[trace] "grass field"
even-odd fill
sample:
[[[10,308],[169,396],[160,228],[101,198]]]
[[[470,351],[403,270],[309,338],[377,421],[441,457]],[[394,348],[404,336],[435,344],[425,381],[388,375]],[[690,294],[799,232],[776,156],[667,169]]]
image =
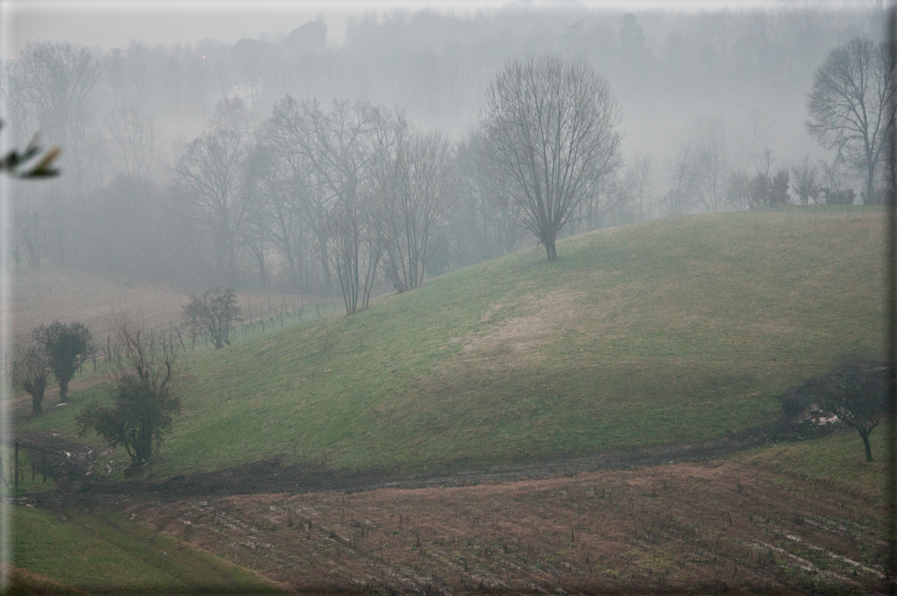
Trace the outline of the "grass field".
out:
[[[184,398],[183,414],[150,471],[162,476],[281,457],[290,462],[310,462],[344,470],[384,469],[413,472],[582,455],[628,446],[691,441],[767,424],[778,417],[777,397],[783,390],[831,368],[840,356],[856,352],[882,354],[883,223],[881,210],[858,209],[842,212],[810,210],[724,214],[662,220],[578,236],[558,243],[559,261],[550,264],[536,248],[437,278],[418,290],[375,301],[367,311],[310,322],[188,359],[179,386]],[[72,433],[78,407],[105,394],[102,386],[76,393],[72,404],[35,420],[22,420],[21,429]]]
[[[842,354],[882,354],[883,221],[880,210],[845,211],[750,212],[657,221],[571,238],[558,245],[560,261],[548,264],[536,248],[438,278],[416,291],[376,300],[369,310],[350,317],[331,316],[240,339],[227,349],[188,351],[182,358],[183,415],[150,467],[149,476],[165,477],[279,457],[289,463],[321,464],[345,471],[387,470],[412,473],[586,455],[620,447],[692,441],[768,424],[779,416],[777,397],[785,389],[830,369]],[[297,590],[537,591],[542,590],[637,592],[863,593],[882,589],[882,463],[866,464],[857,433],[847,430],[813,441],[764,448],[721,460],[458,487],[184,498],[172,502],[138,496],[93,514],[15,507],[14,555],[19,593],[65,594],[137,587],[143,593]],[[46,403],[46,415],[32,418],[25,400],[17,401],[17,429],[74,436],[74,417],[85,404],[106,397],[107,387],[88,370],[68,406]],[[23,482],[22,493],[53,490],[38,476]],[[884,429],[873,432],[873,453],[885,459]],[[100,450],[103,461],[118,459],[115,475],[120,475],[125,454]],[[278,584],[267,583],[244,568],[252,568]]]
[[[13,510],[13,548],[14,566],[28,570],[30,574],[85,592],[159,594],[252,593],[280,593],[276,586],[251,572],[187,545],[170,536],[158,533],[145,525],[114,514],[85,515],[74,512],[59,515],[17,505]],[[47,593],[58,593],[47,586]]]

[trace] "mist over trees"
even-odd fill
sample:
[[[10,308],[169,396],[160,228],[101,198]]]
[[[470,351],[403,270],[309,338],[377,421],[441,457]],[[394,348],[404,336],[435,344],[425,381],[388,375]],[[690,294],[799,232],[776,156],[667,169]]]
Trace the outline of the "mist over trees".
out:
[[[162,46],[135,41],[127,47],[104,51],[64,43],[34,42],[3,64],[3,94],[9,107],[11,142],[23,147],[38,129],[46,145],[64,147],[57,164],[65,175],[38,187],[16,183],[13,255],[19,267],[57,266],[100,272],[131,280],[165,282],[196,292],[208,287],[263,287],[342,298],[348,314],[362,308],[376,292],[411,290],[430,276],[541,243],[550,255],[554,239],[520,226],[519,187],[495,176],[494,131],[486,127],[490,84],[519,61],[553,59],[597,74],[620,112],[611,130],[620,137],[607,165],[549,227],[557,238],[598,228],[666,216],[793,204],[876,202],[881,181],[878,160],[883,129],[869,127],[863,143],[830,115],[840,55],[867,49],[872,74],[881,38],[882,15],[872,10],[807,9],[703,11],[699,13],[505,9],[464,18],[433,11],[370,13],[350,21],[342,47],[327,46],[329,32],[321,20],[300,25],[281,38],[265,36],[229,44],[207,39],[194,45]]]
[[[225,99],[219,103],[207,129],[189,145],[174,170],[172,177],[172,192],[182,203],[184,212],[193,218],[198,226],[204,230],[213,249],[213,268],[217,277],[232,287],[237,282],[237,255],[239,238],[248,212],[250,200],[246,182],[248,172],[247,157],[252,133],[251,114],[247,112],[239,98],[231,100]]]

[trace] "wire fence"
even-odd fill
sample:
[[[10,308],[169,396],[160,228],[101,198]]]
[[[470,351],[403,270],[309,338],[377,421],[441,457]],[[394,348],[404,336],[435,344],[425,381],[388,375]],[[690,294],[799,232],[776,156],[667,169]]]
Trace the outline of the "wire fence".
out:
[[[267,334],[339,311],[342,305],[335,301],[325,302],[304,300],[298,297],[284,296],[278,297],[268,296],[266,300],[255,300],[247,299],[241,307],[241,318],[232,322],[229,329],[229,341],[236,342]],[[143,328],[142,332],[148,334],[160,348],[173,354],[193,352],[200,350],[214,349],[214,343],[198,328],[182,322],[169,321],[167,326],[155,326]],[[90,358],[82,364],[78,373],[89,372],[101,375],[120,368],[125,352],[124,347],[112,332],[108,332],[99,337],[94,337],[95,349]],[[9,382],[14,388],[21,381],[19,367],[14,354],[7,351],[2,354],[1,382]]]
[[[15,441],[11,450],[5,453],[10,461],[6,462],[0,456],[0,486],[13,490],[17,492],[21,489],[28,489],[40,484],[46,484],[50,475],[51,465],[48,458],[48,451],[42,448],[25,444]]]

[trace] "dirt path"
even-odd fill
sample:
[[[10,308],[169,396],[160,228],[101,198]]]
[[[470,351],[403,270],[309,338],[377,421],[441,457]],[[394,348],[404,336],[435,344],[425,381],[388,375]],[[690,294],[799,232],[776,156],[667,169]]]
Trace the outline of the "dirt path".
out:
[[[798,429],[792,426],[775,425],[733,433],[723,438],[688,444],[665,445],[603,452],[589,457],[550,460],[420,475],[402,475],[386,470],[350,473],[317,466],[290,464],[276,459],[191,475],[178,475],[165,480],[133,480],[126,482],[111,482],[102,474],[103,464],[95,451],[88,446],[56,436],[26,432],[17,437],[22,447],[45,453],[50,475],[60,488],[59,495],[42,495],[41,499],[64,499],[86,503],[108,503],[122,497],[173,500],[199,496],[224,496],[244,494],[295,493],[330,491],[364,491],[385,488],[410,488],[467,486],[487,482],[496,482],[577,474],[602,470],[627,470],[638,467],[712,460],[772,443],[792,441],[802,438]]]

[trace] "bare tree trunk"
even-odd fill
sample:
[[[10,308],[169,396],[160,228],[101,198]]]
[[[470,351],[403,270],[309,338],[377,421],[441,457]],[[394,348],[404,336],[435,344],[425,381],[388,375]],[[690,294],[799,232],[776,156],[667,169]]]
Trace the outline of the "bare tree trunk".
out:
[[[327,234],[322,232],[316,234],[318,242],[318,253],[322,269],[323,276],[324,292],[326,295],[330,295],[332,288],[332,276],[329,262],[327,244]]]
[[[256,257],[259,274],[259,286],[263,288],[267,287],[268,282],[267,278],[265,258],[263,249],[254,249],[253,251]]]
[[[871,431],[864,432],[860,431],[859,433],[863,441],[865,452],[866,462],[872,462],[873,459],[869,437]]]
[[[876,204],[874,171],[875,167],[875,163],[870,163],[867,167],[866,188],[864,204],[871,205]]]
[[[547,259],[550,261],[554,261],[557,260],[556,244],[556,240],[552,239],[544,243],[547,255]]]

